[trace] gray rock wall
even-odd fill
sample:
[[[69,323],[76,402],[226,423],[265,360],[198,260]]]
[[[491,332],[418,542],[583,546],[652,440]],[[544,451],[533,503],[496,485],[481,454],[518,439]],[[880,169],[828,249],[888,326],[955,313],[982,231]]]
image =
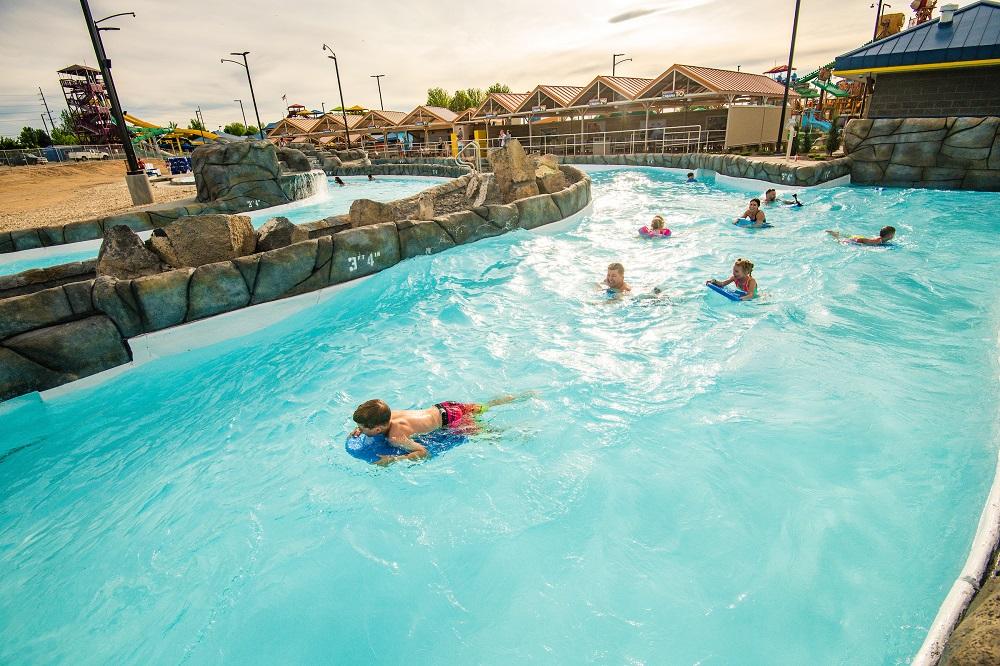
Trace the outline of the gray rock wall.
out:
[[[530,229],[570,216],[587,206],[591,199],[589,177],[572,167],[560,166],[570,184],[561,192],[540,195],[506,205],[487,205],[439,215],[429,220],[398,220],[350,228],[253,255],[129,279],[102,276],[0,300],[0,400],[60,385],[130,361],[128,338],[250,306],[328,287],[379,272],[405,259],[427,255],[521,228]],[[463,185],[447,183],[452,190]]]
[[[859,119],[849,121],[844,131],[844,148],[853,162],[851,182],[902,187],[914,187],[1000,191],[1000,117],[907,118]]]
[[[693,170],[706,169],[728,176],[754,179],[791,186],[812,186],[833,180],[851,173],[851,160],[847,158],[834,159],[817,164],[801,165],[750,159],[738,155],[698,153],[680,153],[676,154],[652,154],[593,156],[561,156],[560,161],[565,164],[598,164],[676,168]]]

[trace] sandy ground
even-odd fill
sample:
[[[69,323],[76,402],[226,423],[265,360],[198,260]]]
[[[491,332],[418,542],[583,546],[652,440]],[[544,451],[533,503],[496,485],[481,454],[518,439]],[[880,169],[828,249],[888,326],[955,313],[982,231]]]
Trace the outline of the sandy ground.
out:
[[[61,224],[135,210],[125,183],[125,161],[109,161],[10,167],[0,166],[0,231],[6,231]],[[164,182],[152,183],[155,204],[192,198],[197,194],[194,185],[177,186]],[[170,174],[162,161],[153,160],[163,174]]]

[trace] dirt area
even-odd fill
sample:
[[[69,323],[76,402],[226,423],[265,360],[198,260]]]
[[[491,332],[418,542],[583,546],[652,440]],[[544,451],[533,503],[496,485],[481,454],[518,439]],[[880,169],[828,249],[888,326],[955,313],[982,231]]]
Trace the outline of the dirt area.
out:
[[[124,161],[109,161],[40,165],[36,166],[0,167],[0,232],[60,224],[138,210],[132,204],[124,178],[126,169]],[[155,205],[194,197],[197,193],[193,185],[176,186],[166,182],[152,183]],[[151,160],[163,174],[169,174],[169,170],[161,160]]]

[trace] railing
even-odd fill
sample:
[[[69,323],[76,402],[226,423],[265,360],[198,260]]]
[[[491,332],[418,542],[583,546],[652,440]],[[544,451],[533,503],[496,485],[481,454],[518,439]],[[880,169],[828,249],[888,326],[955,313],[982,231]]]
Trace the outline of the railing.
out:
[[[473,166],[473,165],[467,162],[463,158],[463,154],[470,152],[474,154],[474,169],[477,171],[482,171],[481,149],[479,145],[476,141],[468,141],[459,149],[455,158],[457,164]]]

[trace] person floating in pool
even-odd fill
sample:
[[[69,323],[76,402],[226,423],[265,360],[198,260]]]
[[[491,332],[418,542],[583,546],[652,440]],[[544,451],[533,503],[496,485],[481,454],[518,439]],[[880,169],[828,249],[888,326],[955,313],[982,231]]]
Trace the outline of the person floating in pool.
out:
[[[778,199],[776,189],[772,188],[765,191],[763,205],[769,205],[779,203],[790,206],[800,206],[804,205],[798,200],[797,194],[792,194],[792,200]]]
[[[896,229],[892,226],[884,226],[880,231],[878,237],[870,238],[859,236],[853,236],[845,238],[840,232],[833,230],[826,230],[826,233],[830,234],[834,239],[841,240],[845,242],[871,246],[883,246],[888,244],[895,237]]]
[[[741,217],[734,221],[733,224],[739,224],[746,219],[751,222],[748,226],[758,228],[766,226],[766,215],[760,208],[761,202],[759,198],[752,198],[749,203],[747,208],[741,216]]]
[[[338,176],[335,176],[334,180],[337,185],[341,186],[345,186],[345,182]]]
[[[671,235],[671,231],[665,228],[665,219],[660,215],[655,215],[652,219],[649,225],[641,227],[639,231],[640,234],[647,237],[660,236],[666,237]]]
[[[625,282],[624,275],[624,266],[620,263],[616,262],[608,265],[605,281],[601,285],[607,287],[606,292],[609,298],[615,299],[620,298],[624,295],[631,292],[631,287]]]
[[[508,395],[497,398],[485,403],[462,403],[449,401],[436,404],[425,409],[405,410],[391,410],[387,403],[379,399],[368,400],[357,407],[352,418],[359,425],[352,433],[352,438],[362,434],[372,437],[384,435],[391,445],[408,452],[400,455],[380,455],[375,464],[384,466],[400,460],[416,460],[424,458],[428,455],[427,447],[413,440],[413,436],[444,429],[464,435],[476,434],[482,428],[478,418],[491,408],[528,397],[531,393],[518,396]]]
[[[757,282],[751,275],[754,265],[749,259],[743,258],[738,258],[733,265],[731,277],[723,281],[712,279],[706,281],[706,284],[712,284],[720,287],[724,287],[732,283],[736,288],[746,293],[739,300],[751,300],[757,296]]]
[[[368,181],[374,181],[375,179],[374,175],[372,174],[368,174]]]
[[[696,183],[698,182],[695,177],[695,175],[692,171],[687,174],[687,178],[686,182],[689,183]]]

